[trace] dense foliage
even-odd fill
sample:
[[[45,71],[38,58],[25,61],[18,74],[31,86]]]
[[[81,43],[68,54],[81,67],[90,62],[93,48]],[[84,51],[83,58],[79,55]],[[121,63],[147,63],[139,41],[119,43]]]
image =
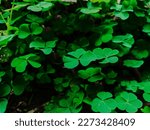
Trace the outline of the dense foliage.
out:
[[[60,0],[16,0],[12,1],[4,0],[0,0],[0,85],[0,112],[5,112],[10,102],[12,96],[18,97],[24,93],[33,92],[39,85],[41,90],[44,89],[49,92],[50,97],[48,102],[44,106],[44,112],[130,112],[150,112],[149,101],[150,103],[150,71],[149,67],[150,63],[150,0],[96,0],[86,1],[78,0],[77,3],[67,2],[63,2]]]

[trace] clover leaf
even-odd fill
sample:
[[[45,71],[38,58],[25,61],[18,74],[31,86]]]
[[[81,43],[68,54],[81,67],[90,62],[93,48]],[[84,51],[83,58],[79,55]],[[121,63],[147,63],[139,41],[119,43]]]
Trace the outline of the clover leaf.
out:
[[[147,50],[142,49],[144,50],[140,50],[134,49],[133,51],[132,49],[132,53],[137,59],[141,59],[146,58],[149,56],[149,51]]]
[[[118,61],[118,57],[114,56],[116,55],[120,52],[119,51],[115,49],[114,50],[110,48],[106,48],[102,49],[101,48],[97,48],[93,50],[93,52],[96,56],[98,60],[104,59],[99,63],[107,64],[105,63],[116,63]]]
[[[1,113],[5,112],[7,107],[8,101],[6,98],[0,98],[0,113]]]
[[[15,67],[16,71],[19,72],[24,72],[26,68],[27,64],[27,63],[26,59],[18,58],[14,58],[12,62],[11,61],[11,66],[14,67]]]
[[[144,113],[150,113],[150,107],[148,106],[146,106],[140,110]]]
[[[3,97],[8,95],[11,91],[11,87],[7,84],[2,84],[0,87],[0,91],[1,89],[0,93],[0,97]]]
[[[89,14],[98,13],[101,9],[101,7],[92,7],[90,8],[81,8],[80,12],[84,13],[85,14]]]
[[[101,7],[97,7],[95,6],[90,2],[87,3],[87,8],[81,8],[80,12],[82,12],[84,14],[94,14],[99,12],[102,8]]]
[[[128,48],[131,48],[134,43],[134,39],[132,35],[130,34],[125,34],[127,35],[122,35],[114,36],[112,40],[114,43],[119,43]]]
[[[114,12],[114,15],[117,17],[122,18],[120,19],[125,20],[129,18],[129,13],[127,12],[116,12],[118,11]]]
[[[149,87],[150,85],[150,81],[145,81],[138,83],[140,84],[139,89],[143,90],[144,91],[143,96],[144,100],[148,102],[150,102],[150,87]]]
[[[54,82],[56,91],[61,92],[66,88],[69,87],[70,83],[70,80],[72,80],[68,77],[63,78],[61,77],[56,77],[58,78],[54,79]]]
[[[96,68],[90,67],[90,68],[85,69],[87,70],[80,70],[78,71],[79,77],[84,78],[82,79],[86,79],[90,82],[95,82],[99,80],[102,80],[103,78],[103,77],[101,73],[101,68],[97,67]]]
[[[64,56],[63,58],[64,66],[67,68],[72,69],[78,66],[79,64],[79,60],[81,55],[83,55],[86,51],[84,49],[80,48],[80,49],[75,50],[77,51],[70,52],[69,51],[68,56]]]
[[[80,63],[84,66],[86,66],[90,64],[91,62],[96,60],[96,58],[95,54],[92,53],[94,52],[88,51],[87,52],[83,54],[80,58]]]
[[[144,61],[142,60],[124,60],[123,65],[127,67],[136,68],[137,68],[141,67],[144,63]]]
[[[35,23],[40,23],[38,24],[43,23],[44,23],[44,19],[40,17],[36,16],[38,15],[28,14],[27,17],[26,21],[28,22]]]
[[[46,107],[46,112],[50,112],[55,113],[53,112],[61,113],[65,113],[63,112],[70,113],[75,113],[80,112],[82,108],[82,104],[84,96],[84,93],[81,91],[80,90],[79,86],[74,84],[72,85],[71,86],[72,89],[67,92],[66,97],[59,99],[58,99],[53,103],[49,103]]]
[[[4,71],[0,71],[0,82],[2,81],[2,77],[6,74],[5,73]]]
[[[37,55],[33,54],[29,54],[27,55],[18,57],[13,59],[11,63],[11,66],[15,68],[17,72],[24,72],[25,71],[28,64],[28,63],[35,68],[37,68],[41,67],[41,64],[36,61],[35,62],[35,57],[37,57]]]
[[[98,28],[100,29],[95,29],[92,31],[99,30],[95,32],[101,33],[100,34],[100,37],[96,40],[95,44],[96,46],[100,46],[102,43],[106,43],[110,41],[111,39],[112,41],[113,35],[112,37],[113,31],[113,30],[112,26],[115,26],[113,25],[109,24],[111,25],[104,25],[106,26],[102,25]]]
[[[113,95],[109,92],[100,92],[97,94],[97,98],[93,99],[92,104],[91,102],[92,109],[94,112],[109,113],[113,111],[116,107],[117,103],[116,105],[116,101],[112,98]]]
[[[19,76],[16,77],[13,81],[11,85],[14,93],[16,95],[21,95],[24,91],[27,83],[26,82],[24,78],[24,77],[19,75]]]
[[[0,47],[5,47],[9,42],[10,41],[11,41],[14,36],[12,33],[11,35],[1,36],[0,37]]]
[[[125,92],[121,92],[115,99],[117,103],[117,107],[121,110],[124,110],[130,113],[137,112],[138,110],[138,108],[142,107],[143,103],[139,100],[135,94],[126,92],[124,91]]]
[[[143,30],[141,30],[149,35],[150,35],[150,24],[146,24],[143,26]]]
[[[117,73],[113,71],[111,71],[105,76],[105,80],[107,84],[111,84],[115,83],[116,79],[115,78],[117,77]]]
[[[18,36],[20,39],[24,39],[28,37],[30,35],[38,35],[42,33],[43,29],[38,23],[33,23],[35,22],[31,23],[31,25],[29,24],[21,24],[19,28],[19,31]]]
[[[133,80],[134,81],[121,81],[121,86],[125,87],[126,90],[130,90],[134,92],[138,92],[137,91],[140,85],[137,81]]]
[[[53,48],[56,46],[56,41],[58,40],[44,42],[41,38],[36,38],[38,39],[34,39],[36,40],[30,43],[30,48],[35,48],[36,50],[40,50],[46,55],[50,54],[51,53]]]
[[[37,3],[39,4],[28,6],[28,8],[26,9],[33,11],[34,12],[47,11],[53,7],[53,3],[49,2],[44,2],[46,1],[42,2]]]

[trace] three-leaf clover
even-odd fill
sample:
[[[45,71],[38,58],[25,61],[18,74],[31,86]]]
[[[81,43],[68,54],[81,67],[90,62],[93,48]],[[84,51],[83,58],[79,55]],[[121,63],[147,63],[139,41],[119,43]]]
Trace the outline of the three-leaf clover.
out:
[[[37,55],[35,54],[31,54],[33,53],[23,56],[18,57],[13,59],[11,63],[11,66],[15,68],[17,72],[24,72],[28,64],[29,63],[32,67],[37,68],[41,67],[41,64],[36,61],[35,62],[35,58],[37,58]]]
[[[19,28],[18,36],[20,39],[24,39],[28,37],[30,35],[38,35],[42,33],[43,29],[38,23],[33,23],[35,22],[31,23],[31,25],[29,24],[21,24]]]
[[[115,99],[117,103],[117,107],[121,110],[124,110],[130,113],[137,112],[138,110],[138,108],[142,107],[143,103],[139,100],[135,94],[126,92],[124,91],[125,92],[121,92]]]
[[[112,98],[113,95],[109,92],[100,92],[97,94],[97,98],[94,99],[91,104],[92,108],[92,109],[94,112],[109,113],[113,111],[116,107],[117,105],[116,101]]]
[[[78,71],[79,77],[84,78],[82,79],[86,79],[90,82],[95,82],[99,80],[102,80],[103,78],[103,77],[101,73],[101,68],[97,67],[96,68],[90,67],[90,68],[85,69],[87,70],[80,70]]]
[[[56,45],[56,41],[58,40],[44,42],[41,38],[36,38],[38,39],[34,39],[36,40],[30,43],[30,48],[35,48],[36,50],[40,50],[46,55],[50,54],[52,51],[52,47],[53,49]]]

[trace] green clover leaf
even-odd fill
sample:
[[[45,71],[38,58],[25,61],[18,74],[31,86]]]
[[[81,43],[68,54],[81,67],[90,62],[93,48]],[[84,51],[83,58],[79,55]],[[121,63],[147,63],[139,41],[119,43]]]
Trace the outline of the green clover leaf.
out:
[[[38,15],[28,14],[27,17],[26,21],[28,22],[35,23],[40,23],[38,24],[43,23],[44,23],[44,19],[40,17],[36,16]]]
[[[6,98],[0,98],[0,113],[1,113],[5,112],[7,107],[8,101]]]
[[[90,82],[95,82],[99,80],[102,80],[103,78],[103,77],[101,73],[101,68],[97,67],[96,68],[90,67],[90,68],[85,69],[87,70],[80,70],[78,71],[79,77],[84,78],[82,79],[86,79]]]
[[[104,59],[99,63],[107,64],[105,63],[116,63],[118,61],[118,57],[114,56],[116,55],[120,52],[119,51],[115,49],[115,50],[110,49],[112,48],[107,48],[101,49],[102,48],[97,48],[93,50],[93,52],[96,56],[98,60]]]
[[[146,106],[142,109],[140,110],[144,113],[150,113],[150,107]]]
[[[114,15],[117,17],[122,18],[120,19],[125,20],[129,18],[129,13],[127,12],[116,12],[118,11],[114,12]]]
[[[39,25],[38,23],[31,23],[31,27],[30,25],[31,30],[31,34],[36,35],[41,34],[43,30],[44,29],[40,26]]]
[[[18,57],[13,59],[11,63],[11,66],[15,68],[17,72],[24,72],[25,71],[28,64],[29,63],[32,67],[37,68],[41,67],[41,64],[35,61],[35,57],[37,57],[37,55],[33,54],[29,54],[27,55]]]
[[[138,89],[140,85],[137,81],[133,80],[134,81],[121,81],[121,86],[125,87],[126,90],[131,90],[133,92],[137,92]]]
[[[11,41],[14,36],[12,33],[11,35],[1,36],[0,37],[0,47],[4,47],[8,45],[6,44],[10,43],[8,42]]]
[[[8,95],[11,91],[11,87],[7,84],[2,84],[0,87],[0,97],[4,97]]]
[[[137,112],[138,110],[138,108],[142,107],[143,103],[139,100],[135,94],[126,92],[121,92],[115,99],[117,102],[117,107],[121,110],[125,110],[130,113]]]
[[[21,95],[24,91],[27,83],[26,82],[23,76],[17,76],[13,81],[11,85],[14,93],[16,95]]]
[[[11,66],[14,67],[15,67],[16,71],[19,72],[24,72],[26,68],[27,64],[27,61],[25,59],[19,58],[14,58],[12,62],[11,61]]]
[[[123,65],[127,67],[136,68],[137,68],[141,67],[144,63],[144,61],[142,60],[124,60]]]
[[[35,48],[37,50],[41,50],[45,55],[49,55],[52,51],[52,50],[56,45],[56,41],[58,40],[44,42],[41,38],[36,38],[38,39],[34,39],[36,40],[30,43],[30,48]]]
[[[97,94],[98,98],[96,98],[92,101],[91,106],[92,106],[92,110],[95,112],[108,113],[112,112],[116,107],[117,105],[116,101],[112,98],[112,94],[109,92],[100,92]]]
[[[87,8],[81,8],[80,12],[84,14],[94,14],[99,12],[102,8],[101,7],[97,7],[95,6],[90,2],[87,3]]]
[[[146,58],[149,56],[149,51],[147,50],[142,50],[134,49],[133,51],[132,49],[132,53],[137,59],[141,59]]]
[[[143,30],[141,30],[149,35],[150,35],[150,24],[146,24],[143,26]]]
[[[28,37],[30,35],[30,31],[29,24],[23,24],[19,27],[19,31],[18,36],[20,39],[24,39]]]
[[[29,5],[27,9],[34,12],[47,11],[53,7],[53,3],[49,2],[39,2],[39,3],[35,5],[30,6]]]
[[[103,8],[99,7],[92,7],[90,8],[81,8],[80,12],[82,12],[84,14],[90,14],[97,13]]]
[[[4,71],[0,71],[0,83],[2,81],[2,77],[6,74]]]
[[[28,37],[30,35],[38,35],[42,33],[43,29],[41,26],[40,27],[38,23],[31,23],[31,25],[27,24],[21,24],[19,28],[19,31],[18,36],[20,39],[24,39]]]
[[[127,35],[122,35],[114,36],[112,40],[114,43],[119,43],[128,48],[131,48],[134,43],[134,39],[132,35],[130,34],[125,34]]]
[[[77,51],[70,52],[69,51],[68,56],[64,56],[63,58],[64,66],[67,68],[72,69],[78,66],[79,64],[79,59],[81,56],[82,55],[86,52],[84,49],[80,48],[80,49],[75,50]]]
[[[148,102],[150,102],[150,86],[149,88],[150,84],[150,81],[142,81],[144,82],[140,82],[139,85],[139,89],[143,90],[144,91],[143,96],[144,100]]]
[[[80,58],[80,61],[81,65],[86,66],[90,64],[91,62],[96,60],[96,58],[95,54],[92,53],[94,52],[88,51],[87,52],[83,54]]]

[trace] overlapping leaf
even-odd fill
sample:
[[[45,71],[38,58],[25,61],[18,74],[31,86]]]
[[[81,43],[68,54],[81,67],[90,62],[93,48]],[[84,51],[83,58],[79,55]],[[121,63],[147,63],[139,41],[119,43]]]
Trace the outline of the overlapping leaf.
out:
[[[115,99],[117,102],[117,106],[120,110],[124,110],[130,113],[137,112],[140,107],[142,107],[143,103],[139,100],[135,94],[126,92],[121,92]]]
[[[43,29],[38,23],[33,23],[35,22],[31,23],[31,25],[29,24],[21,24],[19,28],[19,31],[18,36],[20,39],[24,39],[28,37],[30,35],[38,35],[42,33]]]
[[[44,1],[42,2],[37,3],[39,4],[28,6],[27,9],[33,11],[34,12],[47,11],[53,7],[53,3]]]
[[[37,55],[33,54],[29,54],[27,55],[18,57],[13,59],[11,63],[11,66],[15,68],[17,72],[24,72],[25,71],[28,64],[28,63],[35,68],[37,68],[41,67],[41,64],[36,61],[35,62],[35,57],[37,57]]]
[[[101,72],[101,68],[97,67],[96,68],[90,67],[90,68],[85,69],[87,70],[80,70],[78,71],[79,77],[84,78],[82,79],[86,79],[90,82],[95,82],[99,80],[102,80],[103,78],[103,76]]]
[[[39,38],[34,41],[30,43],[30,48],[35,48],[36,50],[40,50],[46,55],[50,54],[51,53],[53,48],[56,46],[56,41],[58,40],[44,42],[42,39]]]
[[[101,48],[97,48],[93,50],[93,52],[96,56],[98,60],[104,59],[99,63],[107,64],[105,63],[116,63],[118,61],[118,57],[114,55],[116,55],[120,52],[118,50],[114,49],[114,50],[110,48],[106,48],[102,49]]]
[[[116,101],[112,98],[112,94],[109,92],[99,92],[97,95],[98,98],[96,98],[92,101],[91,106],[92,106],[92,110],[95,112],[108,113],[112,112],[116,107],[117,105]]]
[[[125,34],[127,35],[122,35],[114,36],[112,40],[114,43],[119,43],[128,48],[131,48],[134,43],[134,40],[133,35],[129,34]]]

